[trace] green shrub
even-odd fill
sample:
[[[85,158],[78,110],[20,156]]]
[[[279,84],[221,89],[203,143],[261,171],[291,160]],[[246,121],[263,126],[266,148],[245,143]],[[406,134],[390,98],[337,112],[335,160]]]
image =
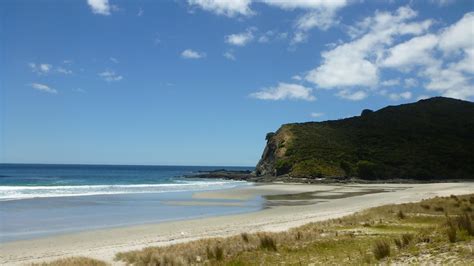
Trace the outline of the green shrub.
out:
[[[368,161],[362,160],[364,161],[359,161],[357,164],[357,169],[358,175],[360,178],[369,179],[376,179],[380,173],[380,167],[375,163]]]
[[[290,172],[292,168],[292,163],[288,160],[282,159],[280,159],[276,161],[275,166],[276,171],[276,175],[281,175],[286,174]]]

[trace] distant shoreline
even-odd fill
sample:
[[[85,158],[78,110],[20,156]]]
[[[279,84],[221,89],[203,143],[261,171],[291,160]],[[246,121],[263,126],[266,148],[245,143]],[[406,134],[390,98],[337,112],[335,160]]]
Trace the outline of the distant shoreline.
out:
[[[336,183],[341,184],[399,184],[440,183],[444,183],[448,182],[452,183],[467,182],[472,182],[472,179],[446,179],[442,178],[434,179],[413,179],[397,178],[363,179],[355,177],[341,177],[337,178],[333,177],[330,178],[292,177],[288,175],[276,176],[262,175],[264,176],[256,176],[253,171],[246,170],[248,171],[231,170],[223,168],[218,170],[208,171],[203,171],[195,174],[184,176],[187,178],[219,179],[253,182],[256,183],[282,183],[317,184],[332,184]]]
[[[271,231],[281,231],[312,222],[341,217],[367,208],[394,203],[403,203],[416,201],[437,196],[448,196],[452,194],[466,194],[474,192],[474,182],[458,183],[408,184],[321,184],[317,185],[297,184],[258,184],[257,186],[193,193],[193,200],[243,200],[259,196],[268,198],[267,207],[260,211],[233,215],[229,215],[145,225],[96,230],[31,240],[7,243],[0,246],[0,264],[13,265],[55,260],[55,259],[73,256],[83,256],[100,259],[112,263],[117,252],[134,250],[146,247],[173,244],[202,238],[227,236],[248,232]]]

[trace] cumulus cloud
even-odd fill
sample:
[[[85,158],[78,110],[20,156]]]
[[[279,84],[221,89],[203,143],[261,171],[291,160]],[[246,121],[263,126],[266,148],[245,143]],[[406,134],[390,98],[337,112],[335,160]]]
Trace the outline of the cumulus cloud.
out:
[[[395,37],[405,34],[415,34],[419,31],[407,31],[406,28],[416,23],[407,23],[407,21],[415,17],[417,13],[409,7],[401,7],[395,13],[385,12],[376,12],[375,16],[367,18],[362,22],[358,24],[358,31],[357,35],[352,34],[359,37],[351,41],[337,45],[335,48],[322,53],[323,64],[307,73],[306,80],[326,89],[354,86],[375,86],[379,81],[379,69],[377,63],[383,55],[386,48],[393,43]]]
[[[249,28],[244,32],[236,34],[232,34],[225,36],[225,42],[232,45],[237,46],[244,46],[246,45],[254,39],[253,31],[255,31],[255,28]]]
[[[92,10],[92,11],[94,14],[105,15],[110,15],[111,13],[111,5],[110,5],[108,0],[87,0],[87,2]]]
[[[250,16],[254,14],[250,7],[252,0],[231,0],[233,1],[225,0],[188,0],[189,5],[198,7],[206,11],[212,12],[218,15],[222,15],[230,17],[234,17],[239,15],[242,16]]]
[[[445,96],[464,99],[474,96],[473,76],[474,72],[474,31],[471,29],[474,24],[474,11],[466,14],[456,23],[443,29],[438,34],[427,34],[419,37],[415,37],[409,40],[395,46],[388,51],[388,57],[383,60],[381,66],[395,68],[402,71],[418,66],[418,76],[429,80],[423,85],[426,89],[437,92]]]
[[[413,38],[403,43],[397,45],[389,49],[387,58],[384,59],[381,65],[385,67],[410,68],[417,65],[424,64],[424,65],[433,63],[433,59],[432,54],[433,48],[438,44],[438,38],[433,34],[429,34],[422,36]]]
[[[305,87],[298,84],[280,83],[275,87],[265,88],[257,92],[250,94],[250,97],[263,100],[273,100],[273,101],[290,99],[291,100],[297,100],[312,101],[316,100],[316,97],[312,95],[312,88]]]
[[[341,42],[332,46],[321,54],[322,63],[306,73],[305,80],[314,84],[320,89],[335,89],[339,91],[336,95],[342,98],[353,100],[366,98],[369,91],[377,91],[377,86],[393,86],[401,84],[401,81],[390,80],[380,81],[380,75],[386,71],[399,71],[408,76],[402,81],[405,88],[415,87],[422,84],[425,89],[435,91],[444,96],[466,99],[474,95],[473,77],[474,69],[474,34],[472,27],[474,23],[474,12],[465,14],[459,21],[438,31],[431,31],[433,20],[414,21],[417,16],[417,12],[409,7],[401,7],[394,12],[385,12],[377,11],[373,16],[365,18],[346,30],[351,40]],[[404,94],[398,94],[386,95],[395,100],[412,98],[406,91]],[[355,92],[351,91],[353,87],[370,88]]]
[[[37,90],[43,92],[54,94],[57,94],[58,91],[55,89],[48,86],[44,84],[37,83],[34,83],[30,84],[32,88]]]
[[[207,55],[205,53],[192,50],[193,49],[186,49],[181,53],[181,57],[187,59],[198,59],[203,58]]]
[[[33,72],[39,74],[47,74],[51,71],[52,67],[52,65],[51,64],[41,63],[38,64],[34,63],[29,63],[28,65]]]
[[[113,57],[110,57],[109,60],[114,63],[117,64],[119,63],[119,60]]]
[[[104,79],[105,81],[110,82],[119,81],[123,79],[123,76],[116,74],[115,71],[107,70],[105,71],[98,74],[98,75]]]

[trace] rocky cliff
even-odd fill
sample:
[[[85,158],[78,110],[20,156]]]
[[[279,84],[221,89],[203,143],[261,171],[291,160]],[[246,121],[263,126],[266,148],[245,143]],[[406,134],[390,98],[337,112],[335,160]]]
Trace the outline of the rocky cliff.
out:
[[[414,103],[387,107],[374,112],[370,110],[364,110],[360,116],[333,121],[288,124],[284,125],[274,133],[267,134],[267,144],[256,169],[256,174],[260,176],[280,176],[284,175],[313,178],[322,177],[356,177],[368,179],[408,178],[415,179],[474,179],[474,103],[442,97],[436,97]]]

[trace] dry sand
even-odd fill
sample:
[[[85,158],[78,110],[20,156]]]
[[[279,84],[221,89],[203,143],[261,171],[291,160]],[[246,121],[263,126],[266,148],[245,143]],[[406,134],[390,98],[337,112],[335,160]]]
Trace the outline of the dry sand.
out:
[[[367,208],[387,204],[412,202],[436,196],[447,196],[453,194],[463,194],[474,193],[474,183],[437,183],[433,184],[399,184],[323,185],[291,184],[271,184],[219,191],[195,193],[194,198],[201,199],[246,199],[263,195],[272,195],[267,208],[257,212],[242,214],[137,226],[91,231],[24,241],[17,241],[0,245],[0,265],[7,265],[28,264],[34,262],[48,261],[69,256],[85,256],[100,259],[116,265],[121,264],[112,260],[117,252],[144,248],[150,246],[164,245],[208,237],[220,237],[238,234],[244,232],[269,231],[281,231],[311,222],[344,216]],[[299,193],[290,197],[280,195]]]

